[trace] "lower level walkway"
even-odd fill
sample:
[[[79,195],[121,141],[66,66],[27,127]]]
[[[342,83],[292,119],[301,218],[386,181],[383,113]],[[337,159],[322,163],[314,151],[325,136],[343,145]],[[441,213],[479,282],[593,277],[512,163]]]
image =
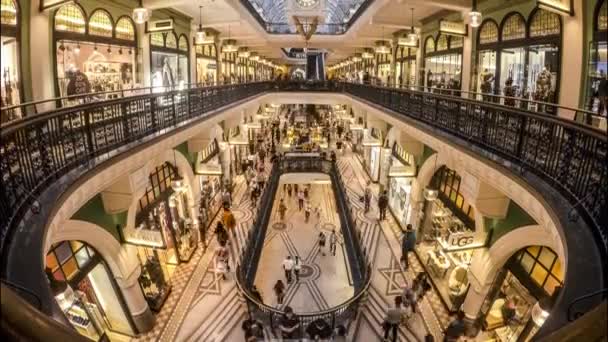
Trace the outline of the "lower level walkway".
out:
[[[309,189],[309,200],[312,208],[308,222],[305,218],[305,210],[299,208],[297,195],[293,192],[290,197],[281,183],[273,207],[273,214],[268,229],[265,242],[257,272],[255,284],[262,293],[266,304],[276,306],[277,299],[273,292],[273,287],[280,278],[287,286],[283,305],[292,307],[296,313],[322,311],[343,303],[353,296],[354,291],[346,254],[342,241],[334,194],[330,184],[312,184]],[[302,264],[299,282],[293,277],[293,281],[288,284],[283,271],[282,262],[288,255],[293,259],[298,255]],[[335,255],[330,252],[330,237],[332,230],[336,232],[337,241]],[[281,220],[279,213],[279,204],[282,198],[287,208],[285,219]],[[320,232],[324,233],[326,240],[325,248],[320,248],[318,241]],[[302,189],[306,185],[300,184],[298,188]]]

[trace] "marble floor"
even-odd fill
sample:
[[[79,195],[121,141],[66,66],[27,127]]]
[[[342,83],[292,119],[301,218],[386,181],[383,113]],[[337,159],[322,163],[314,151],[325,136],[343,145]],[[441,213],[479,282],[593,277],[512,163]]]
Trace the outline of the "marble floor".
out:
[[[273,291],[273,287],[279,278],[287,285],[286,296],[282,307],[289,305],[296,312],[312,312],[325,310],[343,303],[352,297],[354,290],[340,231],[340,222],[337,214],[334,194],[330,184],[311,184],[310,189],[310,202],[314,212],[310,214],[310,219],[306,223],[304,210],[299,210],[296,196],[292,193],[291,198],[285,191],[281,182],[275,201],[256,276],[255,283],[262,294],[265,303],[278,307],[277,299]],[[297,255],[302,261],[302,269],[299,283],[295,279],[288,285],[281,263],[289,254],[294,260]],[[335,255],[329,254],[329,236],[334,229],[337,233],[338,241]],[[286,202],[287,210],[284,222],[280,218],[278,209],[281,198]],[[326,234],[326,245],[324,250],[319,249],[318,238],[319,232]],[[300,189],[305,185],[300,184]]]

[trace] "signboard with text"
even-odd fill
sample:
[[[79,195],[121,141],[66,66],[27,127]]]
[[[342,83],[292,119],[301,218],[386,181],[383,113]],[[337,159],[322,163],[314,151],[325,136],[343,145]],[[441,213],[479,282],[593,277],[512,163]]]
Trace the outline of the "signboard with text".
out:
[[[467,35],[468,27],[464,22],[456,22],[444,20],[440,20],[439,25],[439,32],[448,35],[465,36]]]

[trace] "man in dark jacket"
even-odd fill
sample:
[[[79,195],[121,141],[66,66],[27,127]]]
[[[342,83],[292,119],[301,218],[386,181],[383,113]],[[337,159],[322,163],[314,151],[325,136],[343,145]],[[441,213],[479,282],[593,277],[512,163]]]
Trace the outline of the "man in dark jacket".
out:
[[[380,214],[379,219],[380,220],[384,220],[386,217],[386,212],[388,204],[388,199],[387,192],[386,190],[379,196],[378,201],[378,206]]]
[[[402,255],[401,259],[405,265],[405,269],[408,269],[409,263],[408,256],[409,258],[409,253],[414,251],[414,248],[416,244],[416,233],[411,224],[408,224],[406,230],[403,234],[402,241]]]

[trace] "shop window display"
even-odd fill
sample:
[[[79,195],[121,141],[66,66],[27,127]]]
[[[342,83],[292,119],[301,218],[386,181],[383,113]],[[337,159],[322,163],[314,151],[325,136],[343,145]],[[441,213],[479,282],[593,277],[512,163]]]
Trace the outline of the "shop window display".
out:
[[[389,206],[392,213],[400,225],[402,230],[405,230],[412,214],[411,209],[411,192],[412,182],[416,176],[416,167],[413,155],[405,151],[402,147],[395,143],[391,151],[390,164],[388,173],[389,181]]]
[[[129,17],[125,16],[120,17],[115,26],[111,16],[107,11],[99,9],[92,12],[87,23],[86,14],[82,8],[76,4],[69,3],[64,5],[57,10],[54,17],[54,35],[56,51],[56,88],[61,96],[69,96],[95,92],[109,92],[135,88],[139,87],[136,76],[137,62],[136,58],[138,51],[135,38],[135,26]],[[119,96],[115,93],[104,93],[98,97],[104,99]],[[66,100],[63,102],[71,102],[79,100]],[[85,25],[89,29],[84,31]]]
[[[214,44],[208,44],[204,45],[196,45],[196,51],[197,83],[205,85],[214,85],[217,81],[217,56],[216,49]]]
[[[157,87],[157,91],[161,91],[165,88],[171,88],[175,87],[182,88],[189,83],[189,64],[188,51],[179,49],[177,35],[173,32],[158,33],[150,34],[151,54],[151,60],[152,86]]]
[[[199,214],[198,218],[199,230],[201,235],[201,239],[210,237],[207,233],[214,218],[220,209],[222,204],[221,197],[221,189],[222,169],[220,157],[220,151],[218,142],[214,139],[212,143],[208,145],[205,149],[197,153],[195,172],[199,177],[201,193],[199,205]]]
[[[598,1],[595,11],[593,40],[590,44],[589,49],[588,71],[587,80],[587,92],[585,105],[587,109],[605,117],[608,115],[608,96],[606,96],[608,85],[608,0]]]
[[[19,58],[20,54],[19,50],[20,46],[19,39],[20,28],[19,24],[19,11],[15,0],[2,0],[0,4],[0,16],[2,28],[2,34],[0,38],[0,73],[1,82],[0,86],[1,90],[0,95],[0,107],[6,107],[21,104],[20,90],[21,86],[21,80]],[[0,118],[0,122],[3,122],[16,119],[21,117],[21,113],[17,110],[4,113],[8,116]]]
[[[462,44],[461,37],[449,37],[440,33],[434,41],[431,35],[425,42],[425,47],[424,70],[422,71],[425,75],[425,81],[427,89],[438,88],[434,91],[442,91],[438,89],[443,89],[455,91],[460,90],[461,84],[462,54]]]
[[[57,302],[69,321],[80,334],[93,340],[98,341],[106,339],[107,331],[116,332],[133,336],[134,332],[130,319],[121,299],[116,286],[107,267],[99,254],[91,247],[79,241],[64,241],[52,246],[46,257],[46,273]]]

